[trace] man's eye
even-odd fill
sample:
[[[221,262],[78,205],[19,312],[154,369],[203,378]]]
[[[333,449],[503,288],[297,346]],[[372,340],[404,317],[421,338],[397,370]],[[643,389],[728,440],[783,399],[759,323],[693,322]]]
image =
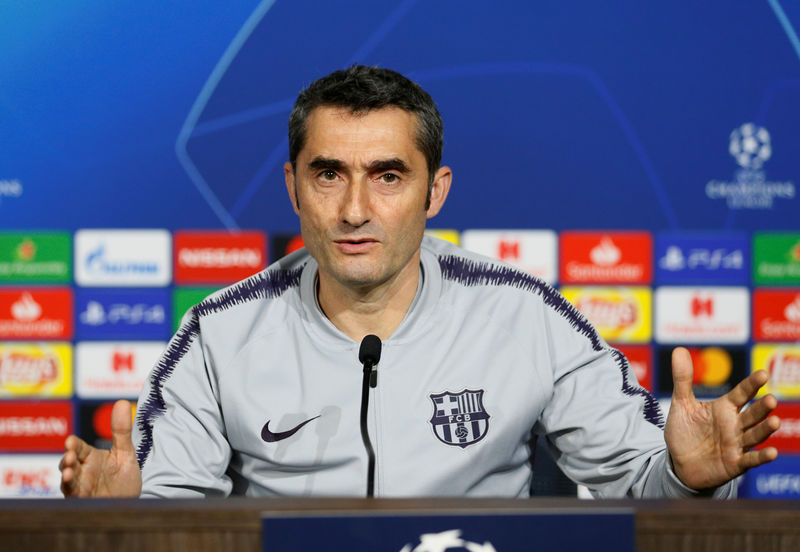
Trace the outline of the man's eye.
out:
[[[320,175],[323,180],[332,181],[336,179],[337,177],[336,172],[331,170],[325,170],[327,171],[323,171]]]
[[[391,173],[387,173],[381,176],[381,180],[383,183],[390,184],[396,183],[399,179],[398,175]]]

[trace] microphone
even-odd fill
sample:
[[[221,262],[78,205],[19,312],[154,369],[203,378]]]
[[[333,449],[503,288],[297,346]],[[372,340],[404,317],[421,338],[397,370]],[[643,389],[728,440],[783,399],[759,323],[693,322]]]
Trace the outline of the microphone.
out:
[[[362,440],[366,449],[368,456],[367,491],[367,497],[374,497],[374,492],[375,454],[368,433],[367,418],[370,387],[375,388],[377,384],[377,371],[374,366],[379,362],[381,353],[381,339],[375,335],[371,334],[363,338],[359,351],[359,360],[363,365],[362,393],[360,419]]]
[[[376,366],[380,360],[382,343],[379,337],[373,334],[364,337],[361,343],[359,351],[359,360],[364,366],[365,375],[370,371],[370,387],[375,388],[377,385],[377,371]]]

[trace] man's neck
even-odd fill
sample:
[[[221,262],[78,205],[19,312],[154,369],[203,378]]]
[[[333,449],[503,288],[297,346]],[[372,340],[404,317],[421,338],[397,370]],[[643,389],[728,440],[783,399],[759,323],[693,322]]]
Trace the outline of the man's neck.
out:
[[[375,334],[383,340],[388,339],[399,326],[406,315],[416,295],[420,281],[419,262],[410,264],[405,270],[411,271],[406,275],[398,274],[396,278],[371,288],[353,288],[345,286],[320,271],[319,276],[318,299],[320,307],[325,315],[337,328],[356,342],[360,342],[366,335]]]

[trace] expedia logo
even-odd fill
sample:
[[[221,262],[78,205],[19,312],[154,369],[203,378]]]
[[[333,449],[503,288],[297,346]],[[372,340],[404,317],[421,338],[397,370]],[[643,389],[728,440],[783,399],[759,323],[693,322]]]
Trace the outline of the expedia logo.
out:
[[[262,256],[260,251],[256,249],[240,249],[210,248],[188,249],[189,248],[180,250],[178,260],[180,266],[184,266],[192,268],[250,268],[257,270],[261,268],[262,262]]]

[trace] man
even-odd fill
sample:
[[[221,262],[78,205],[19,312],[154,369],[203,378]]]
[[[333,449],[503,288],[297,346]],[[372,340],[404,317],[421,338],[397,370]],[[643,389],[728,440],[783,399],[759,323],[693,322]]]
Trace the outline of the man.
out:
[[[217,293],[190,310],[149,379],[139,402],[133,445],[129,407],[123,400],[114,406],[112,451],[99,451],[70,435],[62,462],[62,490],[66,496],[199,496],[364,495],[369,463],[359,424],[362,387],[359,342],[370,333],[383,340],[376,387],[370,389],[366,425],[376,453],[375,494],[381,496],[527,496],[530,480],[530,435],[545,436],[562,471],[600,496],[735,496],[734,477],[777,456],[775,448],[750,451],[778,428],[779,420],[769,414],[778,402],[769,394],[742,410],[766,381],[763,371],[751,375],[727,395],[710,403],[697,403],[692,393],[692,365],[686,349],[676,349],[673,356],[674,395],[666,428],[656,400],[639,387],[623,355],[609,347],[581,315],[549,286],[512,268],[423,236],[426,221],[441,210],[450,189],[452,171],[441,165],[442,123],[432,99],[416,84],[389,70],[355,66],[312,83],[298,98],[289,121],[290,161],[284,168],[287,191],[300,220],[305,249],[285,257],[261,273]]]

